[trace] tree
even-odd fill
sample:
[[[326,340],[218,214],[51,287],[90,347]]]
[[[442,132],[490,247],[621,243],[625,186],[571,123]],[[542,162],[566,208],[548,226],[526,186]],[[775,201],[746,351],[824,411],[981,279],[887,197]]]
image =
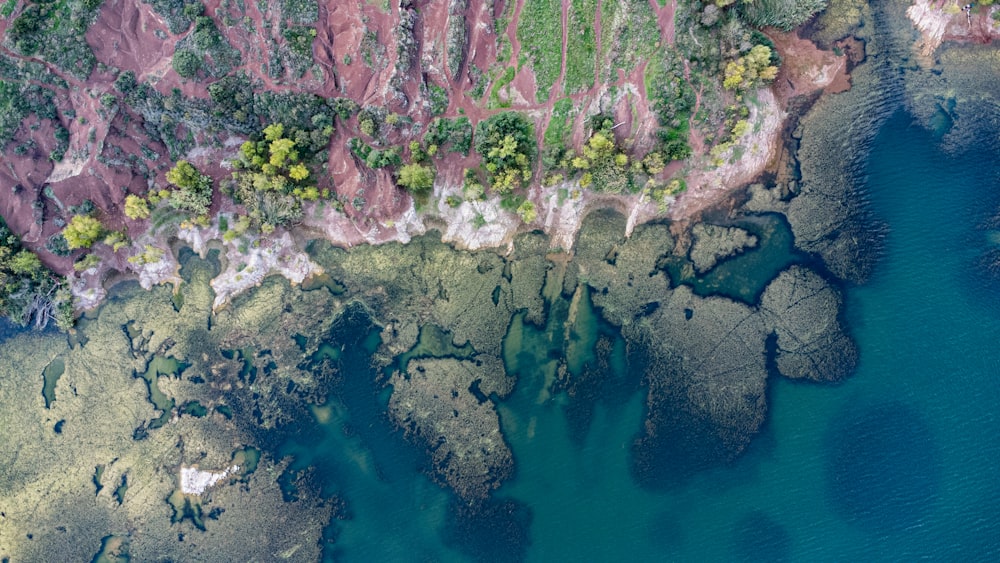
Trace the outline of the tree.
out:
[[[166,173],[166,180],[178,188],[171,193],[169,200],[171,205],[176,208],[186,210],[197,216],[207,214],[212,201],[212,181],[210,177],[202,174],[192,165],[188,161],[180,160],[174,167]]]
[[[63,235],[70,249],[85,248],[91,247],[101,236],[103,229],[102,224],[95,218],[85,215],[74,215],[63,231]]]
[[[776,78],[778,70],[777,66],[772,64],[772,49],[766,45],[759,44],[752,47],[747,54],[735,60],[729,61],[725,67],[723,84],[724,88],[731,90],[743,90],[755,87],[763,83],[770,82]]]
[[[517,213],[524,223],[532,223],[537,217],[537,212],[534,203],[529,200],[525,200],[517,209]]]
[[[127,217],[134,220],[147,219],[150,214],[149,206],[147,200],[138,196],[130,193],[125,199],[124,212]]]
[[[241,147],[240,155],[234,166],[237,171],[233,175],[233,181],[225,187],[236,202],[244,206],[249,221],[263,232],[269,232],[278,226],[290,224],[302,219],[302,202],[316,200],[329,194],[327,190],[320,191],[310,180],[310,172],[306,164],[325,143],[315,144],[311,132],[294,128],[287,129],[282,123],[272,123],[262,130],[263,139],[245,142]],[[325,118],[311,120],[330,130],[321,134],[327,141],[332,128]]]
[[[413,163],[403,166],[400,170],[399,177],[397,181],[399,185],[414,193],[421,193],[426,192],[433,188],[435,173],[434,169],[428,166]]]
[[[174,54],[171,63],[174,70],[183,78],[193,78],[202,67],[202,57],[193,51],[188,49],[179,49]]]
[[[493,187],[502,193],[508,192],[530,179],[532,165],[537,149],[532,124],[525,116],[518,112],[501,112],[477,124],[475,139],[475,150],[483,157],[486,169],[490,174]]]

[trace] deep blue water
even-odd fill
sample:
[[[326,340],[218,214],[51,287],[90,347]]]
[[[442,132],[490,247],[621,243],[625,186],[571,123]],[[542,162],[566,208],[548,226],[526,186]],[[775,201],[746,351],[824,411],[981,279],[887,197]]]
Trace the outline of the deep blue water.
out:
[[[418,471],[421,459],[401,440],[385,441],[388,425],[369,389],[345,390],[343,402],[327,407],[328,422],[316,425],[306,447],[289,446],[301,465],[315,462],[332,489],[349,499],[353,519],[333,524],[340,538],[328,555],[344,560],[459,560],[472,553],[483,559],[508,560],[525,553],[517,530],[528,526],[527,558],[532,561],[665,560],[693,561],[868,560],[932,559],[981,560],[1000,558],[1000,482],[995,465],[999,457],[1000,351],[994,343],[1000,330],[1000,284],[979,265],[993,246],[984,224],[1000,200],[994,193],[1000,173],[995,145],[985,143],[959,156],[942,153],[936,138],[900,112],[886,123],[872,147],[865,181],[875,215],[889,227],[885,254],[869,284],[845,288],[846,321],[861,350],[858,372],[838,386],[800,383],[778,378],[769,382],[769,419],[746,453],[732,464],[705,471],[662,493],[637,487],[629,470],[629,450],[642,421],[644,394],[624,372],[618,348],[612,355],[606,399],[596,402],[587,427],[572,426],[567,414],[568,396],[546,392],[555,370],[547,331],[516,322],[505,343],[505,361],[520,377],[514,394],[499,405],[502,427],[517,460],[516,476],[497,492],[493,513],[472,525],[455,521],[453,499]],[[570,348],[570,367],[593,360],[588,351],[602,329],[585,306],[572,337],[581,344]],[[343,359],[360,376],[366,368],[363,355]],[[346,437],[341,429],[344,424],[364,426]]]

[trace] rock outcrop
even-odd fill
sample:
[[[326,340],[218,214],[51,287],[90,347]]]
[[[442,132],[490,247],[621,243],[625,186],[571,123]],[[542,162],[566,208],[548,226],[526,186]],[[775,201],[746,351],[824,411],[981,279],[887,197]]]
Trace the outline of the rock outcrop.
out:
[[[775,362],[780,374],[793,379],[804,378],[819,381],[837,381],[851,373],[856,366],[858,357],[857,349],[853,341],[845,332],[839,321],[842,300],[838,292],[814,272],[799,266],[793,266],[779,275],[766,289],[761,300],[760,308],[767,326],[776,336]]]
[[[748,249],[756,247],[758,240],[756,236],[739,227],[725,227],[703,223],[694,226],[692,230],[693,241],[689,256],[699,274],[707,273],[720,262],[737,255]]]
[[[390,416],[409,436],[422,442],[428,449],[434,478],[451,488],[465,500],[483,500],[511,474],[513,467],[512,453],[504,440],[495,406],[488,396],[494,393],[501,397],[506,396],[513,386],[513,378],[506,377],[502,363],[495,358],[466,361],[447,358],[410,360],[404,372],[395,372],[390,381],[393,391],[389,404]]]

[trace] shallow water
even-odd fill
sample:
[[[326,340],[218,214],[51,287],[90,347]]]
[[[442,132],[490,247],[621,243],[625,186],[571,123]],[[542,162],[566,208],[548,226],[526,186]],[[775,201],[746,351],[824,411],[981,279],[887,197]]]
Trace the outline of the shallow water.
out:
[[[873,144],[865,174],[874,214],[889,227],[886,250],[871,282],[861,287],[845,287],[847,325],[860,346],[861,360],[857,373],[838,386],[798,383],[777,376],[770,380],[768,421],[745,454],[729,465],[711,469],[652,493],[636,485],[630,470],[630,448],[643,422],[645,393],[626,372],[620,336],[615,343],[600,398],[571,398],[564,392],[551,393],[559,356],[565,349],[568,369],[576,375],[595,361],[593,348],[599,337],[616,339],[583,298],[571,332],[563,333],[569,300],[557,299],[550,308],[547,328],[535,327],[516,315],[504,343],[504,364],[520,378],[513,394],[498,405],[502,427],[516,459],[516,475],[494,495],[530,512],[528,560],[590,561],[629,558],[685,560],[794,560],[996,558],[1000,553],[1000,518],[994,510],[1000,494],[994,463],[1000,453],[996,408],[1000,392],[993,380],[1000,366],[1000,353],[992,342],[1000,330],[1000,284],[977,265],[993,243],[980,226],[1000,200],[990,192],[1000,174],[995,145],[981,144],[973,154],[949,155],[940,150],[937,137],[900,111],[885,124]],[[282,453],[298,455],[297,468],[314,463],[333,490],[349,500],[353,519],[333,525],[341,536],[327,555],[346,561],[460,559],[463,553],[498,561],[521,555],[497,532],[482,528],[456,539],[448,515],[449,496],[419,472],[420,456],[393,433],[384,416],[384,396],[376,400],[368,384],[344,392],[344,404],[330,404],[308,440],[299,439]],[[801,258],[775,255],[775,245],[764,245],[766,257],[748,255],[747,264],[779,264]],[[347,345],[344,362],[363,372],[366,358]],[[732,283],[747,287],[736,266]],[[346,437],[338,429],[345,423],[357,432]]]
[[[636,484],[629,455],[642,426],[646,398],[638,366],[627,363],[624,339],[603,321],[585,292],[577,296],[575,308],[560,291],[558,275],[542,292],[549,300],[545,327],[531,325],[523,312],[515,315],[503,342],[503,363],[519,380],[511,396],[497,401],[501,427],[516,461],[514,476],[500,488],[478,517],[458,517],[457,500],[425,474],[426,459],[421,449],[405,439],[385,414],[391,389],[381,388],[387,372],[372,368],[371,358],[380,344],[379,331],[363,313],[333,331],[311,360],[339,362],[344,378],[325,403],[285,432],[283,441],[264,455],[295,458],[280,482],[287,499],[296,497],[295,477],[344,502],[346,519],[331,521],[326,531],[324,559],[348,561],[458,561],[466,559],[552,561],[670,560],[683,561],[882,560],[995,560],[1000,558],[1000,485],[995,464],[1000,454],[997,407],[1000,352],[993,342],[1000,331],[1000,281],[981,267],[984,257],[1000,248],[996,232],[982,228],[1000,204],[1000,162],[995,134],[960,155],[943,151],[940,143],[952,121],[935,117],[928,132],[901,110],[885,123],[872,145],[862,180],[874,216],[888,227],[885,252],[868,284],[845,287],[845,323],[860,346],[858,371],[838,386],[802,383],[775,376],[768,381],[768,419],[745,453],[731,463],[677,478],[655,492]],[[779,215],[744,219],[763,242],[758,249],[724,263],[703,279],[680,280],[701,293],[721,293],[753,304],[770,277],[790,263],[816,263],[790,247],[791,232]],[[403,368],[408,357],[468,357],[472,345],[454,346],[447,327],[424,325],[415,347],[387,369]],[[185,368],[170,357],[157,357],[145,374],[151,401],[164,411],[158,422],[168,422],[173,400],[159,391],[156,380],[169,382]],[[557,384],[560,358],[575,378],[600,369],[600,383],[572,395]],[[257,376],[253,348],[222,351],[225,358],[244,361],[240,381],[252,386]],[[342,295],[347,288],[329,277],[307,289]],[[57,396],[54,368],[43,391],[48,402]],[[241,452],[249,472],[259,451]],[[0,341],[17,331],[0,320]],[[206,411],[199,403],[185,403],[193,417]],[[127,299],[134,287],[122,286],[112,294]],[[123,479],[106,485],[126,491]],[[295,339],[305,351],[306,335]]]
[[[996,409],[999,392],[994,382],[1000,359],[994,340],[1000,328],[998,284],[975,265],[991,243],[977,225],[990,214],[997,200],[988,188],[997,184],[996,147],[986,144],[979,153],[950,157],[939,150],[933,137],[900,112],[883,127],[872,149],[867,170],[874,211],[890,228],[886,254],[869,285],[847,288],[848,323],[861,349],[861,364],[855,376],[835,387],[771,380],[769,420],[746,454],[730,466],[708,471],[666,493],[643,492],[630,479],[627,464],[628,446],[641,420],[640,394],[621,408],[601,408],[581,448],[567,441],[566,419],[555,405],[524,406],[510,400],[508,418],[530,425],[532,439],[514,431],[508,434],[519,463],[518,477],[500,492],[525,501],[535,512],[529,560],[611,560],[626,552],[635,557],[668,557],[679,560],[940,558],[979,559],[1000,556],[1000,518],[994,509],[1000,494],[994,463],[1000,453]]]

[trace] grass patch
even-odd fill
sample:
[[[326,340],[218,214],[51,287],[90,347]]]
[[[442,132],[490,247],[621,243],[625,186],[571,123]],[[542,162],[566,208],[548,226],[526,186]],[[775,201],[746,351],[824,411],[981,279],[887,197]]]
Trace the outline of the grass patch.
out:
[[[516,69],[513,67],[506,67],[503,72],[494,82],[490,90],[489,100],[487,106],[489,109],[504,108],[509,107],[509,102],[502,101],[499,97],[499,93],[502,89],[507,87],[513,80],[516,74]]]
[[[600,78],[607,81],[618,67],[630,73],[640,61],[648,59],[657,49],[660,38],[656,15],[647,0],[621,0],[617,2],[603,2],[601,7],[602,37],[601,56],[604,64],[605,74]]]
[[[570,136],[575,114],[572,102],[569,98],[564,98],[555,102],[553,109],[552,116],[543,136],[543,163],[547,169],[563,168],[562,162],[566,155],[566,143]]]
[[[0,15],[1,15],[5,18],[9,17],[13,12],[17,4],[17,0],[7,0],[0,11]]]
[[[517,36],[521,44],[521,52],[529,56],[536,79],[537,91],[536,96],[539,102],[547,101],[552,87],[558,79],[562,63],[561,47],[562,43],[562,9],[560,0],[525,0],[518,23]]]
[[[594,30],[596,9],[596,0],[573,0],[568,18],[565,88],[565,93],[570,94],[585,90],[593,86],[595,78],[596,35]]]

